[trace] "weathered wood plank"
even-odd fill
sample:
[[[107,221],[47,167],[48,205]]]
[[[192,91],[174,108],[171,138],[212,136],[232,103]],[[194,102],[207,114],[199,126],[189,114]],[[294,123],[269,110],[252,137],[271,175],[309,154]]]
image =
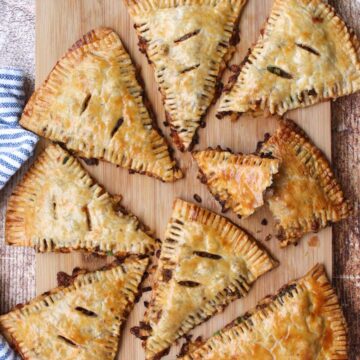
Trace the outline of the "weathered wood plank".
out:
[[[350,359],[360,359],[360,232],[360,222],[359,217],[360,197],[360,94],[341,99],[332,105],[332,153],[333,163],[338,177],[348,197],[354,202],[354,216],[347,221],[335,225],[333,229],[333,258],[334,266],[333,281],[338,291],[349,327],[350,349]],[[330,2],[360,37],[360,1],[332,0]]]

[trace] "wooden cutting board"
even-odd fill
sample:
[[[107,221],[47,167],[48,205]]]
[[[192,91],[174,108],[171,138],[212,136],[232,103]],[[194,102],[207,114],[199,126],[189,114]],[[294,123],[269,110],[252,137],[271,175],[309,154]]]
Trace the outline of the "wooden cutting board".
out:
[[[156,113],[158,123],[168,138],[169,130],[163,127],[164,111],[154,78],[153,71],[137,47],[137,38],[123,0],[37,0],[36,43],[36,82],[38,87],[59,58],[75,41],[88,31],[97,26],[106,26],[114,28],[120,35],[134,62],[140,69],[146,85],[146,92]],[[259,279],[247,297],[231,304],[225,312],[216,316],[192,332],[196,336],[200,335],[207,337],[253,306],[266,295],[275,291],[289,280],[301,276],[318,262],[324,263],[330,276],[332,269],[332,235],[330,227],[316,235],[311,235],[303,239],[298,246],[281,249],[276,239],[269,241],[264,240],[267,235],[272,233],[272,224],[271,217],[267,209],[262,209],[249,219],[240,221],[230,212],[226,214],[233,221],[243,227],[264,244],[281,263],[280,267]],[[173,199],[177,197],[192,201],[195,193],[202,197],[202,206],[220,213],[220,208],[206,189],[196,178],[197,170],[189,155],[177,153],[176,155],[186,173],[186,178],[173,184],[164,184],[157,180],[141,175],[130,175],[126,170],[117,168],[111,164],[101,163],[97,166],[87,167],[91,174],[112,193],[122,195],[124,205],[155,231],[157,237],[162,238],[166,225],[171,213]],[[237,152],[254,152],[258,141],[263,139],[264,134],[273,132],[276,127],[275,119],[250,118],[242,117],[237,123],[226,119],[219,121],[214,117],[216,105],[208,114],[206,128],[200,130],[200,143],[196,149],[219,145],[230,148]],[[93,269],[102,265],[104,260],[87,254],[78,253],[74,254],[39,254],[36,258],[36,272],[37,294],[48,290],[56,285],[56,275],[58,271],[71,272],[75,266],[87,267]],[[289,113],[288,117],[297,121],[329,158],[331,149],[331,119],[329,102],[309,108]],[[241,19],[241,42],[232,63],[239,64],[244,57],[249,47],[256,41],[262,26],[270,12],[272,1],[266,0],[249,0]],[[139,340],[129,333],[129,329],[141,320],[144,310],[143,302],[150,296],[148,292],[142,298],[130,315],[122,336],[119,359],[126,360],[137,360],[144,359],[144,354]],[[178,344],[165,359],[173,359],[179,348]],[[263,218],[268,220],[268,226],[260,225]]]

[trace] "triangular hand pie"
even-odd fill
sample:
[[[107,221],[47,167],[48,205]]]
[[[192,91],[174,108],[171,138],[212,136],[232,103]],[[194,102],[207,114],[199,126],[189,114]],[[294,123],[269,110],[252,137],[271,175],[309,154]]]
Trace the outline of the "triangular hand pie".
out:
[[[272,183],[273,175],[278,172],[279,164],[279,160],[252,155],[234,154],[220,148],[216,149],[208,149],[203,151],[193,152],[193,156],[199,167],[199,179],[208,186],[209,190],[220,203],[224,212],[230,208],[240,217],[246,217],[254,213],[256,209],[264,204],[263,196],[266,190]]]
[[[162,0],[127,0],[130,12],[140,39],[140,50],[145,53],[155,69],[155,75],[162,95],[167,116],[174,142],[182,151],[190,149],[194,142],[194,136],[209,106],[217,97],[220,90],[220,78],[235,49],[235,45],[239,41],[238,32],[238,21],[240,12],[247,0],[214,0],[192,0],[185,2],[177,0],[170,2]]]
[[[179,338],[215,314],[221,311],[232,301],[246,295],[252,283],[263,274],[276,266],[277,262],[246,233],[223,217],[190,203],[180,200],[176,200],[171,218],[166,231],[165,238],[162,247],[151,300],[144,319],[134,333],[144,340],[146,359],[158,359],[167,352],[171,345]]]
[[[278,129],[270,138],[263,143],[260,149],[260,153],[266,156],[273,156],[281,160],[279,173],[274,178],[273,195],[268,198],[270,209],[275,218],[277,234],[282,246],[286,246],[292,243],[296,243],[305,234],[309,232],[316,232],[325,227],[349,216],[351,209],[350,205],[345,199],[342,191],[332,171],[329,163],[319,149],[314,146],[304,132],[292,120],[282,120]]]
[[[223,96],[219,109],[219,115],[238,114],[249,112],[268,112],[281,115],[289,110],[314,104],[329,99],[334,99],[360,90],[360,60],[359,43],[355,35],[335,13],[332,7],[319,0],[276,0],[267,24],[256,45],[245,62],[237,79],[230,91]]]
[[[102,159],[133,171],[146,174],[168,182],[181,178],[182,174],[170,156],[168,147],[164,139],[159,133],[143,101],[143,91],[136,78],[136,71],[117,34],[110,29],[100,28],[90,32],[75,44],[58,62],[43,85],[34,93],[25,108],[20,122],[22,126],[40,135],[55,141],[64,143],[67,148],[86,158]]]
[[[148,263],[148,259],[129,258],[122,264],[115,263],[101,270],[93,272],[77,271],[66,286],[61,286],[36,298],[27,304],[18,306],[11,312],[0,317],[0,327],[3,334],[24,359],[33,360],[47,359],[56,360],[114,360],[117,352],[120,334],[120,328],[133,306],[143,274]]]
[[[284,286],[275,296],[269,296],[259,303],[256,308],[240,317],[202,344],[192,345],[189,353],[182,360],[237,360],[250,359],[255,360],[286,359],[303,360],[307,359],[330,360],[336,359],[341,360],[347,360],[347,346],[346,325],[336,294],[328,280],[323,266],[317,265],[305,276]]]
[[[7,210],[5,235],[7,243],[22,246],[31,246],[41,252],[83,250],[105,254],[109,252],[114,255],[121,256],[131,253],[145,254],[153,251],[156,243],[145,231],[135,216],[124,212],[119,205],[117,197],[112,197],[93,181],[76,159],[58,145],[50,145],[43,152],[10,197]]]

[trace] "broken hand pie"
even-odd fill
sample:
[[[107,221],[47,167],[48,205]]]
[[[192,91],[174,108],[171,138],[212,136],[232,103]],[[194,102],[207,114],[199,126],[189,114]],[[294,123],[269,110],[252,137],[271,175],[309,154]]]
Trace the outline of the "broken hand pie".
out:
[[[279,173],[274,176],[273,195],[268,198],[269,207],[276,220],[276,232],[282,246],[286,246],[292,243],[296,243],[303,235],[309,232],[316,232],[332,223],[348,217],[351,211],[351,206],[345,199],[342,191],[332,171],[329,163],[319,149],[314,146],[302,130],[292,120],[281,120],[278,130],[267,140],[261,145],[260,152],[263,156],[273,156],[281,161]]]
[[[64,143],[68,149],[75,151],[78,155],[87,158],[102,159],[136,172],[147,174],[167,182],[181,178],[182,174],[170,156],[168,147],[164,139],[157,130],[143,101],[143,91],[136,78],[136,71],[117,34],[110,29],[100,28],[90,32],[75,44],[56,65],[45,82],[32,96],[25,108],[20,123],[24,127],[53,141]]]
[[[120,207],[116,198],[112,197],[93,181],[76,159],[58,145],[50,145],[43,152],[10,197],[7,208],[5,237],[8,243],[21,246],[31,246],[40,252],[55,251],[68,252],[72,250],[85,250],[97,253],[121,256],[131,253],[145,254],[154,251],[156,242],[146,233],[136,217],[130,214],[126,214]]]
[[[243,231],[225,218],[192,204],[178,199],[174,204],[173,213],[167,228],[164,241],[162,247],[151,300],[143,322],[132,331],[144,341],[146,359],[158,359],[166,354],[173,343],[192,329],[223,309],[232,301],[246,295],[250,287],[261,275],[274,268],[277,264],[266,251],[259,247],[255,241]]]
[[[281,115],[289,110],[314,104],[329,99],[334,99],[360,90],[360,60],[359,43],[353,31],[347,29],[345,24],[335,13],[332,7],[319,0],[276,0],[267,24],[256,45],[251,52],[245,62],[236,81],[228,86],[232,89],[222,97],[219,109],[219,117],[230,114],[234,115],[249,112],[259,113],[268,112]]]
[[[9,313],[0,317],[0,327],[3,334],[24,359],[31,360],[114,360],[117,352],[120,334],[120,327],[127,317],[134,304],[140,282],[148,263],[148,259],[128,258],[124,263],[120,264],[115,263],[101,270],[93,272],[77,271],[66,286],[61,286],[36,298],[27,304],[18,306]]]
[[[240,12],[247,0],[214,0],[192,0],[185,2],[177,0],[170,2],[162,0],[127,0],[130,12],[140,39],[139,45],[141,51],[145,53],[155,69],[155,75],[161,91],[167,116],[173,139],[181,151],[189,150],[194,143],[194,137],[202,119],[210,105],[218,95],[220,88],[220,78],[235,49],[235,46],[239,40],[238,33],[238,21]]]
[[[264,204],[263,196],[266,190],[272,183],[273,175],[278,172],[279,164],[279,160],[252,155],[235,154],[218,148],[216,149],[209,149],[202,151],[193,152],[193,156],[199,167],[199,179],[208,186],[209,190],[220,203],[224,212],[230,208],[240,217],[247,217],[254,213],[256,209]]]
[[[317,265],[309,273],[299,280],[291,282],[280,290],[277,295],[268,297],[258,304],[257,308],[245,314],[219,332],[202,344],[192,345],[190,351],[182,360],[237,360],[250,359],[254,360],[287,359],[304,360],[308,359],[331,360],[336,359],[347,360],[347,346],[346,325],[336,294],[328,280],[323,266]]]

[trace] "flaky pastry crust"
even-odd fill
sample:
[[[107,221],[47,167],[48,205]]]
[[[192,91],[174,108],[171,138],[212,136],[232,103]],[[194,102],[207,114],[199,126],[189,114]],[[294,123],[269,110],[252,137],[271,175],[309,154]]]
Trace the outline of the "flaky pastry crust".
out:
[[[119,204],[118,197],[112,197],[89,176],[76,159],[58,145],[50,145],[42,153],[9,198],[6,216],[5,231],[5,237],[8,244],[34,247],[38,252],[83,250],[105,254],[120,256],[131,254],[144,254],[153,252],[156,246],[155,240],[148,235],[143,227],[135,216],[124,211]]]
[[[345,198],[340,186],[336,179],[324,154],[312,143],[304,132],[292,120],[280,120],[278,130],[266,141],[261,146],[260,153],[267,156],[271,155],[281,160],[279,173],[274,178],[273,195],[268,198],[269,207],[276,220],[276,235],[281,242],[282,247],[292,243],[296,244],[303,235],[309,232],[316,232],[335,222],[347,218],[351,212],[351,205]]]
[[[235,49],[235,46],[239,40],[238,31],[238,19],[241,11],[247,0],[192,0],[188,1],[176,0],[171,2],[163,0],[127,0],[130,12],[140,39],[139,44],[140,50],[146,54],[149,62],[153,64],[156,78],[162,94],[165,108],[173,139],[181,151],[190,150],[196,139],[196,132],[208,108],[218,95],[221,90],[220,78]]]
[[[328,280],[323,265],[317,265],[309,273],[299,280],[291,282],[285,286],[274,296],[269,296],[259,303],[255,309],[240,317],[202,344],[195,344],[187,355],[181,359],[188,360],[237,360],[248,359],[259,360],[282,359],[305,360],[309,359],[328,360],[347,360],[347,345],[346,324],[336,294]]]
[[[151,300],[143,321],[137,329],[137,335],[144,340],[146,359],[158,359],[166,353],[173,342],[215,314],[221,311],[232,301],[246,295],[251,285],[259,277],[276,266],[277,262],[252,238],[239,228],[223,217],[190,203],[178,199],[174,201],[173,213],[167,228],[164,241],[162,247]]]
[[[148,263],[148,259],[129,258],[120,265],[116,263],[102,270],[90,272],[79,271],[77,276],[73,277],[71,284],[67,287],[61,286],[36,298],[27,304],[18,306],[8,314],[0,316],[0,329],[6,338],[25,360],[92,360],[114,360],[117,352],[120,334],[120,327],[126,319],[133,306],[141,280]]]
[[[320,0],[275,0],[271,14],[265,28],[258,41],[245,62],[236,81],[232,86],[231,90],[222,97],[218,111],[220,117],[228,114],[255,113],[268,113],[281,115],[292,109],[309,106],[328,99],[335,99],[342,96],[351,94],[360,90],[360,61],[359,42],[355,35],[336,14],[332,7]]]
[[[106,28],[98,28],[88,33],[71,48],[57,63],[44,83],[31,97],[24,110],[20,123],[26,128],[53,141],[64,143],[67,148],[86,158],[102,159],[133,171],[149,175],[167,182],[182,178],[182,173],[170,156],[168,147],[165,140],[156,129],[156,125],[153,121],[143,101],[143,91],[136,78],[136,71],[118,36],[113,30]]]
[[[254,213],[257,208],[261,207],[264,203],[263,197],[265,192],[272,184],[273,175],[277,173],[280,161],[277,159],[266,158],[251,154],[247,155],[241,154],[234,154],[229,151],[222,150],[221,148],[213,149],[209,149],[192,153],[199,167],[199,178],[208,188],[211,193],[221,205],[223,213],[230,208],[241,218],[249,216]]]

